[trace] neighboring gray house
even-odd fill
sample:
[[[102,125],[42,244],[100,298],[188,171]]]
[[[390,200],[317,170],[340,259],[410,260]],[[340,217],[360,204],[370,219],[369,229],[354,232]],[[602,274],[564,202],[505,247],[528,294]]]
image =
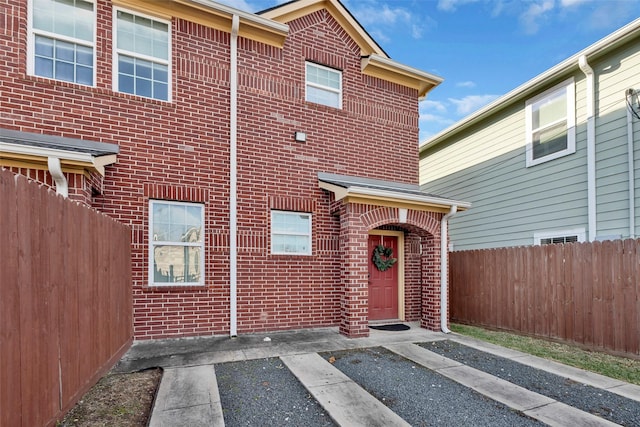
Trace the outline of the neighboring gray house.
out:
[[[635,237],[640,234],[640,108],[638,97],[640,90],[640,18],[517,88],[423,143],[420,148],[420,181],[422,190],[472,202],[472,208],[453,217],[450,223],[450,249],[459,250]]]

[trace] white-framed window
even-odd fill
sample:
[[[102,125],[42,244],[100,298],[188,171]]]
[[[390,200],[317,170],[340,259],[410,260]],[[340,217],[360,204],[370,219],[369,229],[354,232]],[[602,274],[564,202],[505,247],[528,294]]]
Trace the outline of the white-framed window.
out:
[[[116,91],[162,100],[170,101],[171,61],[170,22],[117,8],[114,8],[114,63],[113,84]]]
[[[179,202],[159,200],[150,200],[149,209],[150,214],[149,227],[149,280],[150,286],[197,286],[204,285],[204,205],[196,203]]]
[[[527,101],[525,105],[526,121],[526,167],[532,166],[574,153],[576,149],[575,134],[575,86],[572,78]]]
[[[29,75],[33,75],[90,86],[94,86],[95,78],[95,35],[96,9],[93,0],[29,0],[28,49],[27,71]]]
[[[311,246],[312,229],[311,225],[313,216],[309,213],[284,211],[271,210],[271,253],[276,254],[299,255],[311,255],[312,251]]]
[[[584,228],[578,228],[578,229],[538,232],[534,234],[534,245],[558,244],[578,242],[584,242],[586,237],[586,233]]]
[[[334,69],[306,61],[306,101],[338,108],[342,108],[342,72]]]

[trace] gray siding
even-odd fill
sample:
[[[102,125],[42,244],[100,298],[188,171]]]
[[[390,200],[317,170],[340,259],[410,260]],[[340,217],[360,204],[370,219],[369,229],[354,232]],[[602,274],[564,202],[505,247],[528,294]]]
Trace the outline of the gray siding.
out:
[[[640,89],[640,55],[637,44],[626,46],[592,65],[597,74],[596,164],[597,226],[597,238],[618,237],[626,237],[630,236],[628,172],[627,123],[627,109],[625,93],[628,88]],[[636,154],[638,150],[637,130],[636,133]],[[635,128],[639,121],[635,118]],[[640,220],[636,211],[636,221]]]
[[[472,208],[453,217],[450,224],[450,236],[455,250],[501,247],[533,244],[533,233],[572,229],[584,229],[588,236],[587,183],[586,81],[583,74],[577,70],[574,74],[576,94],[576,153],[528,168],[525,165],[525,126],[524,99],[484,120],[479,124],[458,133],[421,153],[420,178],[423,190],[444,196],[471,202]],[[640,42],[625,45],[590,64],[596,73],[596,207],[597,237],[616,236],[629,237],[629,208],[626,101],[624,96],[627,88],[640,89]],[[640,120],[634,118],[635,152],[635,236],[640,235]],[[567,78],[560,75],[537,93]]]

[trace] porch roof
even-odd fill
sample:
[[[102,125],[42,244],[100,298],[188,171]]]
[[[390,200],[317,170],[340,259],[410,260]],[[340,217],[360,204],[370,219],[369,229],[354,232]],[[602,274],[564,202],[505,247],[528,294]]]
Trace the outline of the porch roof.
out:
[[[105,166],[116,162],[116,156],[119,152],[119,146],[115,144],[76,139],[52,135],[39,134],[5,129],[0,128],[0,165],[24,167],[40,167],[46,169],[48,158],[58,158],[64,170],[83,169],[94,170],[103,175]]]
[[[320,188],[333,192],[336,200],[343,200],[350,203],[359,203],[371,205],[377,205],[428,211],[448,212],[452,206],[457,206],[458,211],[466,210],[472,205],[468,202],[459,201],[427,193],[421,191],[418,185],[390,181],[318,172],[318,179]]]

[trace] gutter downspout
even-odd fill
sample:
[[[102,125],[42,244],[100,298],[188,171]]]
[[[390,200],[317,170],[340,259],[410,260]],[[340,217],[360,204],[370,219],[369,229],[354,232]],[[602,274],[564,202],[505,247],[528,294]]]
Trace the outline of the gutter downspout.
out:
[[[587,62],[586,56],[582,55],[579,59],[579,66],[586,77],[587,119],[587,181],[588,221],[588,240],[592,243],[595,239],[597,234],[596,211],[596,176],[595,153],[595,103],[594,101],[595,95],[594,72]]]
[[[451,333],[447,325],[448,318],[447,314],[448,310],[448,306],[447,302],[448,296],[447,290],[448,282],[448,220],[457,213],[457,205],[453,205],[448,213],[444,215],[441,221],[441,261],[440,270],[441,274],[440,293],[440,305],[441,329],[443,333]]]
[[[234,14],[232,18],[232,23],[230,43],[230,158],[230,200],[229,205],[230,213],[229,236],[230,264],[230,336],[233,337],[237,336],[237,114],[237,45],[239,25],[239,16]]]
[[[68,183],[62,171],[60,159],[56,157],[48,157],[48,168],[51,175],[55,183],[56,189],[56,193],[63,196],[64,198],[68,198]]]
[[[625,95],[628,106],[626,113],[627,117],[628,168],[629,210],[629,238],[635,239],[635,195],[634,150],[633,118],[631,110],[633,103],[633,99],[636,95],[634,89],[628,89]]]

